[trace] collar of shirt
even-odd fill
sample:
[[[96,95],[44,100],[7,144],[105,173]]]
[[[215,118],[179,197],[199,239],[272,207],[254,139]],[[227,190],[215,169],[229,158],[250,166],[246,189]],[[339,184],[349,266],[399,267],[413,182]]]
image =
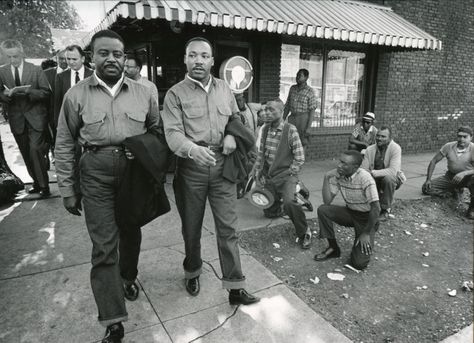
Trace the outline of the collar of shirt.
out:
[[[353,174],[347,177],[344,176],[343,178],[348,181],[351,182],[352,182],[356,175],[359,174],[359,173],[361,169],[359,167]]]
[[[61,73],[67,70],[69,68],[63,69],[62,68],[58,66],[57,69],[57,74]]]
[[[275,128],[274,127],[270,125],[269,127],[269,131],[275,132],[278,131],[282,131],[283,129],[284,123],[282,120],[279,125]]]
[[[83,80],[84,78],[84,76],[85,68],[83,64],[80,69],[76,71],[77,70],[72,70],[71,68],[71,73],[70,77],[71,85],[75,85],[76,84],[75,80],[76,72],[78,72],[80,80]]]
[[[125,79],[123,73],[121,77],[113,87],[109,87],[103,80],[99,78],[95,71],[94,72],[94,76],[97,82],[97,84],[102,86],[105,87],[108,92],[114,97],[117,92],[122,84],[123,83],[127,84],[128,86],[127,81],[129,81]]]
[[[21,82],[23,69],[24,64],[23,60],[18,68],[19,76],[20,76],[20,80]],[[15,73],[15,68],[12,64],[11,67],[11,71],[14,79]]]
[[[212,75],[210,75],[209,80],[207,84],[208,85],[205,85],[199,81],[194,79],[189,76],[189,74],[186,74],[186,78],[188,79],[195,84],[199,85],[200,87],[206,91],[206,93],[209,93],[210,86],[213,80]]]

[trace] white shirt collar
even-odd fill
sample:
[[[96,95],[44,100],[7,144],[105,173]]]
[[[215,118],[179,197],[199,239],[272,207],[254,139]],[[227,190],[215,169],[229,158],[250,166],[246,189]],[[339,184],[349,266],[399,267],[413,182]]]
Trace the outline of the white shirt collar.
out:
[[[107,85],[96,73],[96,71],[94,71],[94,76],[100,85],[106,88],[106,89],[112,96],[113,97],[115,96],[118,90],[123,82],[124,78],[124,74],[122,72],[122,76],[112,88]]]
[[[83,64],[80,69],[76,71],[77,70],[69,69],[71,70],[70,81],[71,86],[75,85],[76,84],[75,80],[76,74],[77,71],[79,74],[80,81],[84,79],[84,75],[85,69]]]
[[[199,81],[194,79],[189,76],[189,74],[186,74],[186,77],[193,82],[197,84],[207,92],[205,93],[209,93],[210,86],[212,81],[212,75],[210,75],[209,80],[207,84],[208,85],[205,85]]]
[[[19,75],[20,77],[20,81],[22,80],[22,76],[23,72],[24,61],[23,60],[18,68]],[[15,76],[15,68],[12,64],[11,66],[11,71],[13,76],[13,80]]]
[[[57,74],[61,73],[67,70],[69,68],[63,69],[61,67],[57,66]]]

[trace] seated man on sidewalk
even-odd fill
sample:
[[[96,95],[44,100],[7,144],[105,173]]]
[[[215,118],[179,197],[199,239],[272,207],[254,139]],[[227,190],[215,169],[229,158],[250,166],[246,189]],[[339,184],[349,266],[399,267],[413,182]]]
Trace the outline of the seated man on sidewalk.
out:
[[[382,220],[388,219],[392,204],[395,190],[398,189],[403,181],[399,176],[401,173],[401,161],[402,151],[400,146],[392,140],[392,133],[390,128],[386,126],[382,126],[376,135],[376,144],[370,145],[366,150],[361,167],[371,173],[376,182],[378,192],[380,200],[381,210],[380,216]]]
[[[473,131],[470,126],[460,126],[457,132],[457,141],[446,143],[437,153],[430,162],[428,167],[426,180],[422,187],[422,193],[429,195],[443,195],[449,192],[453,192],[466,186],[470,192],[470,204],[466,216],[470,219],[474,219],[474,143],[471,143]],[[445,157],[447,158],[448,169],[444,175],[433,180],[431,180],[436,164]]]
[[[329,246],[325,251],[314,256],[315,261],[321,261],[331,258],[340,257],[340,250],[335,237],[334,224],[355,227],[355,239],[350,258],[350,264],[357,269],[364,269],[368,265],[374,242],[374,237],[379,225],[379,219],[380,205],[375,181],[366,170],[359,168],[362,162],[363,157],[358,151],[350,150],[342,153],[337,169],[332,170],[325,174],[322,188],[323,204],[318,209],[318,217],[320,232],[319,238],[327,238]],[[346,206],[330,205],[339,191],[345,201]]]
[[[283,122],[283,115],[284,105],[281,100],[278,99],[267,102],[264,112],[264,118],[265,124],[262,131],[262,136],[255,166],[255,178],[258,183],[264,184],[267,189],[273,194],[275,200],[274,205],[263,211],[266,217],[272,218],[281,216],[283,212],[280,199],[283,199],[283,207],[285,212],[290,218],[293,223],[302,248],[307,250],[311,244],[311,231],[306,221],[306,218],[301,205],[296,201],[296,189],[298,182],[298,174],[302,165],[304,164],[304,151],[296,127],[291,124]]]
[[[367,112],[367,113],[363,115],[361,123],[357,123],[349,139],[349,150],[357,150],[364,154],[367,147],[375,143],[375,140],[377,132],[377,128],[373,124],[375,120],[375,114],[371,112]]]

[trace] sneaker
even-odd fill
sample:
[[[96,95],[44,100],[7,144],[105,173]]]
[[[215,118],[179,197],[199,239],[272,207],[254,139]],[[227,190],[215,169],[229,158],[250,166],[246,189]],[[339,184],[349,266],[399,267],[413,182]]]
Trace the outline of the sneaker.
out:
[[[307,234],[305,234],[299,238],[299,240],[301,243],[301,248],[304,249],[309,249],[311,246],[311,235]]]

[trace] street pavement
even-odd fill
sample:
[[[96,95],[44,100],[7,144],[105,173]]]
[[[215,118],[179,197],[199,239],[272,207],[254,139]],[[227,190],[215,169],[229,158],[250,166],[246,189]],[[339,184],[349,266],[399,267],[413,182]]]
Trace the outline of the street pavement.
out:
[[[172,205],[172,210],[144,227],[139,269],[140,297],[134,302],[127,302],[129,321],[125,323],[125,343],[172,342],[231,343],[248,342],[269,343],[306,342],[331,343],[351,341],[310,308],[265,267],[241,248],[242,265],[248,282],[248,290],[262,298],[260,303],[249,306],[229,306],[226,291],[221,288],[219,261],[216,246],[212,214],[207,207],[203,226],[202,251],[204,266],[201,278],[201,293],[195,298],[185,291],[182,264],[184,249],[171,183],[172,175],[167,176],[166,190]],[[0,209],[0,313],[0,342],[81,342],[100,342],[105,330],[96,321],[97,314],[89,282],[91,245],[83,218],[70,215],[64,210],[55,180],[54,171],[50,171],[52,198],[44,199],[21,192],[14,204]],[[420,190],[429,161],[434,153],[403,156],[403,168],[408,180],[396,194],[397,199],[416,199],[422,197]],[[311,192],[311,200],[315,209],[322,203],[321,191],[323,174],[337,165],[337,160],[307,162],[300,177]],[[238,199],[239,231],[286,223],[285,219],[267,219],[245,199]],[[20,178],[30,182],[19,153],[6,125],[0,123],[0,132],[9,165]],[[449,343],[472,342],[472,325],[442,342]],[[436,174],[443,173],[445,166],[437,165]],[[316,211],[306,213],[308,218],[316,218]]]

